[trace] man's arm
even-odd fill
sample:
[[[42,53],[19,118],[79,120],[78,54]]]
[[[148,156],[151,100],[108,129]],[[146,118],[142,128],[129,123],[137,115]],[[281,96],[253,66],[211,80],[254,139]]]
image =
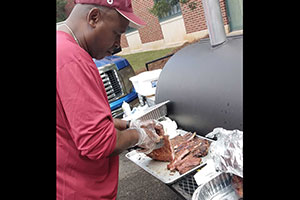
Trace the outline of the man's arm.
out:
[[[129,124],[128,121],[123,120],[114,118],[113,120],[114,124],[114,127],[119,130],[121,131],[126,129],[129,128]]]
[[[131,147],[132,147],[138,143],[139,139],[139,134],[137,130],[133,129],[129,129],[122,131],[118,131],[120,130],[116,129],[117,135],[116,141],[116,145],[114,150],[110,155],[110,156],[114,156],[119,154],[123,152],[125,150]],[[123,119],[122,121],[124,121]]]

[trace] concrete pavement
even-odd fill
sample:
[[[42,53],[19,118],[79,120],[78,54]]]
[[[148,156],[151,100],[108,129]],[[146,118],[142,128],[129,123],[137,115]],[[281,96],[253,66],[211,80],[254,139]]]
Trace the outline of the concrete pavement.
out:
[[[119,169],[119,184],[118,191],[117,200],[181,200],[183,199],[179,196],[171,189],[166,185],[145,171],[141,168],[125,157],[125,154],[129,152],[125,150],[119,157],[120,162]]]

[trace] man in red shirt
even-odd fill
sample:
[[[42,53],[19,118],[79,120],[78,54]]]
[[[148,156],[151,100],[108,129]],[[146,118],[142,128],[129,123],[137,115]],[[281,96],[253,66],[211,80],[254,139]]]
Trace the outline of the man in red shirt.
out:
[[[118,182],[119,159],[118,154],[128,148],[136,145],[142,147],[146,152],[151,152],[159,139],[154,130],[143,128],[137,125],[128,129],[128,124],[124,120],[113,119],[103,83],[96,66],[92,58],[100,59],[111,54],[115,47],[119,47],[121,34],[125,32],[128,25],[135,27],[146,24],[132,13],[131,0],[75,0],[75,6],[67,20],[57,28],[56,96],[56,102],[57,170],[57,199],[70,200],[103,199],[115,199],[117,194]]]

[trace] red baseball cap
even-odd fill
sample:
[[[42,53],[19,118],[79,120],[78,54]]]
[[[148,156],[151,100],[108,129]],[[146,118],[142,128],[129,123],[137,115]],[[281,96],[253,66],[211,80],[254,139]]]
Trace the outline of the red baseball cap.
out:
[[[74,0],[74,3],[77,4],[92,4],[113,8],[117,11],[124,17],[130,21],[129,26],[134,28],[138,28],[147,24],[141,19],[133,13],[132,4],[131,5],[131,0]]]

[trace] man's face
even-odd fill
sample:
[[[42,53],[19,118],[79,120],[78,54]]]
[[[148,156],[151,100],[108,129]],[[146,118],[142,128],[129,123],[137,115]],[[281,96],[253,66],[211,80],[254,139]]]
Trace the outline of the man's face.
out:
[[[118,46],[120,46],[120,42],[121,34],[125,32],[128,26],[129,22],[129,21],[122,16],[116,11],[112,9],[112,10],[109,11],[98,16],[101,18],[97,22],[95,26],[92,30],[87,40],[88,48],[88,52],[93,58],[100,59],[105,58],[103,57],[108,56],[112,55],[113,49]]]

